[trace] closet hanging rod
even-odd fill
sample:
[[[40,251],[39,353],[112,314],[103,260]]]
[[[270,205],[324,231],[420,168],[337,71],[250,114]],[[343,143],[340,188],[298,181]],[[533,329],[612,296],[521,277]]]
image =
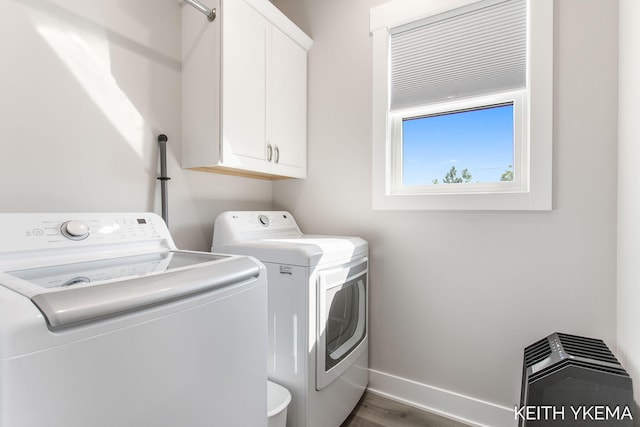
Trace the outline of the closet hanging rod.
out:
[[[197,0],[182,0],[186,3],[192,6],[207,16],[209,22],[213,22],[216,17],[216,9],[209,9],[199,1]]]

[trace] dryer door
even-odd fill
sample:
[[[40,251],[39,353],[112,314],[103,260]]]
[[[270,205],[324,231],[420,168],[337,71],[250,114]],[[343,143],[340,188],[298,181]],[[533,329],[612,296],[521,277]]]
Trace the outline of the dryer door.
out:
[[[340,268],[322,271],[318,276],[318,320],[316,389],[320,390],[328,385],[345,371],[357,358],[365,347],[367,334],[367,284],[368,262],[367,258],[362,258]]]

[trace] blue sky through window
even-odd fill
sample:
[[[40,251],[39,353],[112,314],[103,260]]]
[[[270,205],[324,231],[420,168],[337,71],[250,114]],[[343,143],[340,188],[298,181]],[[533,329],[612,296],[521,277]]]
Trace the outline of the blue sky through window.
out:
[[[463,170],[467,168],[472,177],[471,183],[484,183],[499,182],[502,175],[514,162],[513,104],[504,105],[412,119],[403,120],[403,186],[430,185],[437,179],[439,184],[454,165],[460,177]]]

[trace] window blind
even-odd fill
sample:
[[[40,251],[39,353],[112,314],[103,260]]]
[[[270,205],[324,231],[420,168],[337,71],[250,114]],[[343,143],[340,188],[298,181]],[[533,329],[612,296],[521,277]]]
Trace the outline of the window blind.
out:
[[[391,31],[391,110],[397,109],[526,87],[526,0],[486,0],[396,28]]]

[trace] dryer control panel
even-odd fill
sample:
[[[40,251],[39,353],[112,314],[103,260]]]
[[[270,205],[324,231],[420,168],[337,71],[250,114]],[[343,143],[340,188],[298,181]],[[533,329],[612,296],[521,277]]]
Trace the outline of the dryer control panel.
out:
[[[292,215],[286,211],[230,211],[220,214],[217,218],[214,226],[213,247],[234,242],[262,239],[295,238],[302,236],[302,233]]]

